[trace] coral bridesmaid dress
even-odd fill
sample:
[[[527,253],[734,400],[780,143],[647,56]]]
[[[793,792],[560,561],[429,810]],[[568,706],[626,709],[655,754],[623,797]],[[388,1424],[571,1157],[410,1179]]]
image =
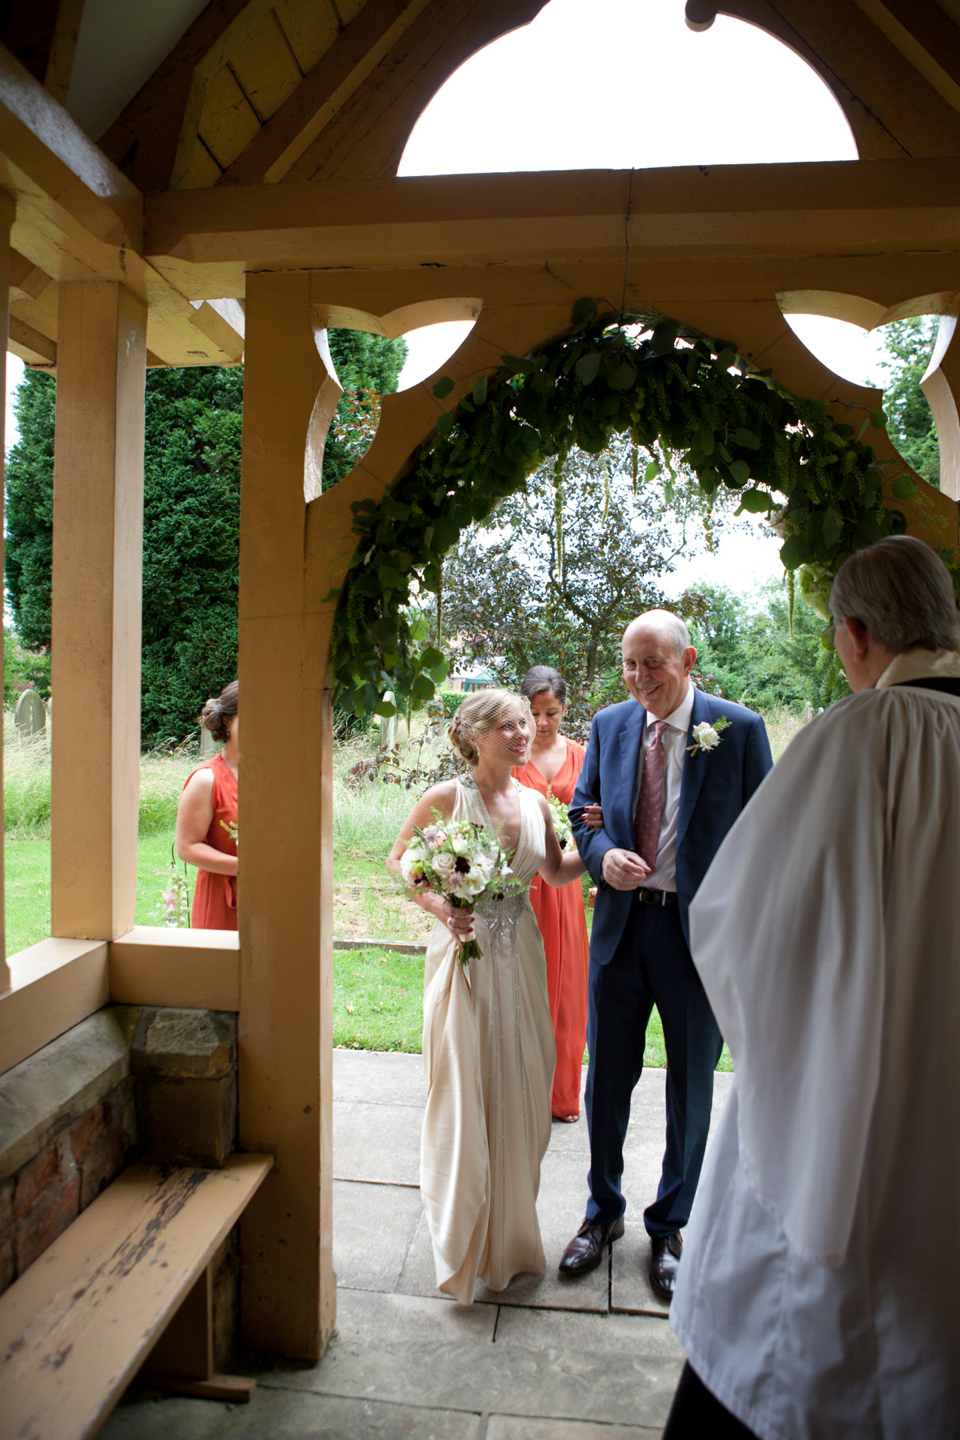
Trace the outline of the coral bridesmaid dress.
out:
[[[556,1039],[557,1059],[551,1097],[552,1116],[566,1118],[579,1115],[582,1060],[585,1046],[587,1010],[587,978],[589,947],[581,886],[573,883],[558,889],[544,883],[538,875],[532,882],[530,897],[546,951],[548,999]],[[521,783],[545,795],[552,792],[565,806],[571,803],[586,749],[564,736],[567,749],[565,762],[549,785],[532,760],[512,772]]]
[[[199,869],[196,877],[191,914],[191,928],[238,930],[236,877]],[[205,840],[206,844],[228,855],[237,856],[236,841],[226,826],[237,822],[238,808],[238,778],[219,754],[202,767],[213,771],[213,816]]]

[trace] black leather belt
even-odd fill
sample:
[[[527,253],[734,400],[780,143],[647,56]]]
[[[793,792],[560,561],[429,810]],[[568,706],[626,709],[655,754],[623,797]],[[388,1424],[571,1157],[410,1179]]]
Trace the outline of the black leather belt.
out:
[[[635,892],[638,902],[642,904],[654,904],[663,906],[678,904],[677,892],[644,887],[640,887]]]

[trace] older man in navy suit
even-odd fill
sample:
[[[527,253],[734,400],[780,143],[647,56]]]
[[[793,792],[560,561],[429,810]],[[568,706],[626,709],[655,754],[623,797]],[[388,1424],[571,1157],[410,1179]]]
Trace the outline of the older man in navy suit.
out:
[[[598,887],[590,949],[587,1040],[589,1052],[586,1104],[591,1153],[586,1218],[560,1260],[560,1275],[572,1278],[597,1268],[608,1244],[624,1234],[623,1151],[633,1090],[642,1071],[646,1027],[654,1004],[662,1019],[667,1058],[665,1151],[657,1197],[643,1213],[651,1243],[650,1278],[655,1292],[668,1304],[673,1292],[682,1242],[705,1151],[713,1093],[713,1076],[723,1042],[688,949],[687,908],[723,839],[773,764],[764,725],[757,713],[694,689],[689,677],[696,655],[684,623],[668,611],[650,611],[630,623],[623,637],[623,676],[633,700],[609,707],[595,716],[586,756],[570,812],[579,851]],[[583,819],[584,806],[602,805],[603,827],[592,830]]]

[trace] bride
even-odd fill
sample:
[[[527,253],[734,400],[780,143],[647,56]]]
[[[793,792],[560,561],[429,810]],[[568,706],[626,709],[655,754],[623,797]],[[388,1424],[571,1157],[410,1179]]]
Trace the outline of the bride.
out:
[[[435,892],[421,888],[409,893],[437,921],[426,952],[423,1045],[428,1090],[421,1145],[421,1194],[433,1244],[438,1287],[462,1303],[471,1303],[477,1275],[494,1291],[501,1291],[519,1272],[543,1273],[545,1262],[536,1211],[541,1162],[551,1133],[550,1090],[555,1060],[554,1036],[548,1007],[544,950],[527,891],[498,900],[482,896],[472,917]],[[577,879],[585,868],[576,851],[560,852],[546,798],[514,781],[510,769],[527,763],[533,731],[529,701],[501,689],[477,691],[460,705],[448,729],[449,740],[471,766],[469,775],[428,788],[405,821],[386,863],[395,875],[414,832],[441,818],[474,821],[491,830],[511,857],[511,872],[527,885],[536,873],[555,887]],[[482,954],[467,966],[458,964],[458,953],[473,925]]]

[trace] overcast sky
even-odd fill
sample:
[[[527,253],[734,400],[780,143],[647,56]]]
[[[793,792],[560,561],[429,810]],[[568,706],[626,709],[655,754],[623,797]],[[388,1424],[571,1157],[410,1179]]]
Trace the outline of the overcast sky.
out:
[[[683,0],[551,0],[535,21],[490,45],[466,62],[439,91],[414,128],[400,167],[400,175],[585,168],[633,168],[671,165],[856,159],[852,135],[841,110],[815,72],[791,50],[753,26],[721,15],[709,31],[697,34],[685,27]],[[878,378],[876,339],[840,322],[792,317],[791,323],[811,349],[837,373],[860,383]],[[409,358],[400,382],[404,389],[440,369],[471,327],[461,323],[408,334]],[[777,572],[772,542],[737,547],[728,540],[721,561],[695,561],[696,578],[746,582]],[[8,397],[22,375],[22,364],[8,353],[7,446],[17,437]],[[678,585],[695,577],[682,573]]]

